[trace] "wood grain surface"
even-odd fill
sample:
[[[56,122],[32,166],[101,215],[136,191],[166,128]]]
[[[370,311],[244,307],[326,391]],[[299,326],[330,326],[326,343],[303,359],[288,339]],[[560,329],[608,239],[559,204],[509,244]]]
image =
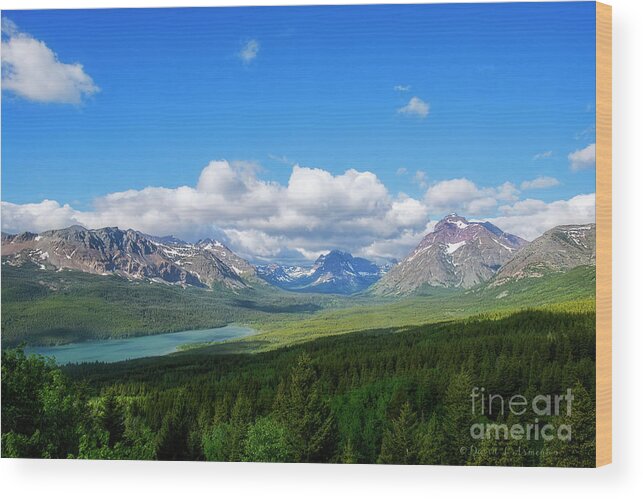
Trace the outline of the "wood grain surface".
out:
[[[612,462],[612,295],[612,280],[611,276],[612,264],[612,168],[612,21],[611,6],[596,2],[596,171],[597,192],[596,201],[597,243],[596,294],[596,344],[596,465],[601,466]]]

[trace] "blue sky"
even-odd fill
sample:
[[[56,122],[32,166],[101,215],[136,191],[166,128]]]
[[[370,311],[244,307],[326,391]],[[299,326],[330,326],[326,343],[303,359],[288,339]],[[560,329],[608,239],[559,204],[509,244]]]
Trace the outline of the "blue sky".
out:
[[[106,195],[131,190],[142,192],[150,186],[168,188],[193,187],[212,160],[226,160],[239,179],[289,185],[296,164],[340,178],[350,169],[373,173],[386,190],[390,205],[403,194],[425,204],[425,220],[411,223],[416,237],[447,210],[497,220],[540,209],[543,227],[554,220],[550,205],[595,192],[595,173],[592,162],[595,87],[594,2],[567,3],[483,4],[392,6],[30,11],[5,11],[2,18],[14,24],[3,33],[2,158],[3,230],[42,229],[47,217],[29,218],[23,206],[50,200],[75,211],[66,218],[135,224],[125,216],[97,217]],[[5,82],[5,65],[21,65],[25,57],[4,61],[5,44],[21,37],[36,40],[55,53],[55,64],[80,64],[89,84],[67,99],[27,81],[33,74],[10,84]],[[202,218],[166,224],[168,230],[193,238],[215,232],[246,253],[261,252],[248,234],[262,228],[249,223],[218,222],[216,209],[206,224]],[[282,238],[264,251],[266,257],[286,254],[300,246],[304,253],[326,249],[320,240],[307,242],[300,235],[317,225],[309,219],[294,238],[290,226],[277,233],[264,230],[265,236]],[[375,243],[400,241],[403,235],[382,229],[353,246],[341,238],[336,243],[355,252],[373,256],[391,256],[385,250],[366,250]],[[452,179],[466,179],[478,204],[469,205],[459,183],[452,207],[448,198],[432,203],[428,191]],[[584,203],[581,214],[565,209],[560,221],[579,221],[590,216]],[[539,176],[547,178],[538,189],[520,188]],[[516,189],[513,195],[502,195],[499,187],[509,181]],[[513,230],[529,219],[504,221]],[[539,205],[513,206],[525,200],[540,201]],[[166,228],[141,222],[141,230]],[[319,209],[334,209],[322,199]],[[68,220],[61,215],[51,225]]]

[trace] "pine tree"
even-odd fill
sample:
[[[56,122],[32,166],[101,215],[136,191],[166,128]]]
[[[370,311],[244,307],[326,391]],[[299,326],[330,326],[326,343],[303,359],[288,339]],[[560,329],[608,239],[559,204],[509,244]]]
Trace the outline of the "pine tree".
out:
[[[233,407],[231,417],[228,444],[228,459],[231,461],[242,461],[245,448],[245,442],[249,425],[251,420],[251,405],[249,399],[242,393],[238,395]]]
[[[334,419],[327,402],[322,398],[320,385],[310,357],[306,354],[301,354],[291,372],[288,382],[280,385],[280,389],[275,401],[275,410],[278,420],[285,425],[288,430],[288,438],[295,462],[319,462],[330,459],[334,442]]]
[[[109,434],[109,446],[113,448],[115,444],[122,439],[125,428],[125,418],[122,407],[117,398],[113,390],[109,390],[106,395],[103,402],[103,411],[101,417],[101,421],[102,425]]]
[[[173,461],[184,460],[189,460],[191,457],[189,442],[189,437],[190,431],[188,414],[183,400],[179,399],[170,412],[165,415],[161,428],[158,435],[157,452],[157,458],[160,460],[169,460]]]
[[[349,439],[343,446],[342,453],[340,458],[340,462],[344,464],[357,464],[358,460],[357,452],[352,443],[352,440]]]
[[[201,444],[204,456],[207,461],[217,461],[222,462],[229,461],[230,449],[229,444],[230,436],[230,424],[228,423],[219,422],[214,424],[208,429],[203,432]]]
[[[471,425],[473,420],[472,407],[470,395],[473,387],[469,373],[461,372],[450,381],[445,397],[445,411],[443,425],[447,446],[445,450],[445,464],[457,465],[465,464],[473,441],[470,435]]]
[[[419,443],[418,460],[420,464],[445,464],[447,461],[447,449],[449,445],[444,429],[441,418],[434,412],[429,420],[428,424],[424,432],[421,432]]]
[[[407,400],[402,406],[398,417],[392,421],[391,426],[383,435],[381,451],[378,462],[385,464],[417,464],[418,445],[417,438],[417,417]]]

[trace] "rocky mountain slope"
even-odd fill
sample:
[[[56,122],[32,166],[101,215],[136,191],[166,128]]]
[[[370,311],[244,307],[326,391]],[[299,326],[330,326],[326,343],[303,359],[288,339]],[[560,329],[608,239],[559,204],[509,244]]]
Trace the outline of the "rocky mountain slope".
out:
[[[27,232],[15,235],[2,234],[2,258],[4,264],[19,265],[30,261],[44,268],[57,269],[73,269],[94,274],[115,274],[131,279],[146,279],[180,285],[211,286],[219,284],[232,289],[247,287],[249,279],[255,276],[255,268],[219,242],[208,240],[192,244],[171,237],[157,238],[132,230],[123,230],[113,227],[90,230],[77,225],[65,229],[48,231],[37,234]]]
[[[502,266],[493,280],[492,285],[499,285],[509,280],[517,280],[527,277],[540,277],[549,272],[564,271],[582,265],[596,265],[596,224],[585,224],[583,225],[564,225],[553,228],[524,247]]]
[[[389,271],[372,289],[378,294],[408,294],[423,286],[470,288],[493,277],[500,267],[528,242],[517,236],[506,233],[489,222],[470,222],[454,213],[437,223],[433,231],[425,236],[415,249],[403,260]]]
[[[350,294],[364,290],[380,279],[384,271],[374,263],[364,258],[355,257],[348,253],[336,249],[327,254],[321,255],[311,268],[299,267],[286,267],[274,264],[258,267],[258,275],[268,282],[283,289],[310,292]]]

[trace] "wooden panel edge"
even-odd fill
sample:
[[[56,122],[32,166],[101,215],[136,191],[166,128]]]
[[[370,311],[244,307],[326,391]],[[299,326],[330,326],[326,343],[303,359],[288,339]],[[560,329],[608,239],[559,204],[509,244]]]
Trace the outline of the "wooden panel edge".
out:
[[[612,275],[612,105],[612,6],[596,2],[596,222],[597,226],[596,297],[596,465],[601,466],[612,463]]]

